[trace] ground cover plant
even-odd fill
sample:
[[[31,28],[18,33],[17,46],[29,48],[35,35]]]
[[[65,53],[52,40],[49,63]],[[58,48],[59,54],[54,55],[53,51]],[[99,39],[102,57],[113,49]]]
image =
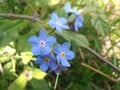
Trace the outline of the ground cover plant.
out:
[[[120,0],[0,0],[0,90],[120,90]]]

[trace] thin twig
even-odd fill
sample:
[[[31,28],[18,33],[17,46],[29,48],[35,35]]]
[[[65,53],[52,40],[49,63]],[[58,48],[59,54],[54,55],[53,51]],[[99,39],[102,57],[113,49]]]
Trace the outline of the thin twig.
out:
[[[108,61],[110,60],[107,60],[100,55],[96,52],[90,48],[86,48],[87,50],[93,54],[103,62],[107,64],[113,68],[114,69],[118,71],[119,72],[120,72],[120,68],[119,68],[110,62]]]
[[[35,21],[39,23],[42,23],[42,21],[37,18],[35,18],[32,16],[22,15],[16,14],[12,14],[10,13],[6,14],[0,13],[0,17],[10,18],[15,19],[22,19],[31,20]]]
[[[56,29],[55,28],[48,34],[52,34]]]
[[[33,6],[27,1],[29,0],[24,0],[29,7],[36,13],[38,12],[33,8]]]
[[[99,70],[96,69],[84,63],[81,63],[81,65],[89,69],[94,71],[107,78],[114,82],[116,82],[116,79],[113,78]]]

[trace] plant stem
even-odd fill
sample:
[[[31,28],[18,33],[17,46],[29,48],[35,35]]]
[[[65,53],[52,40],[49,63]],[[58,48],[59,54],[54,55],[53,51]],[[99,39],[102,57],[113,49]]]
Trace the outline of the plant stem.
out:
[[[99,70],[96,69],[84,63],[81,63],[81,65],[87,68],[89,68],[89,69],[94,71],[107,78],[114,82],[116,82],[116,79],[113,78]]]
[[[118,71],[119,72],[120,72],[120,68],[116,66],[110,62],[108,62],[110,61],[103,58],[105,57],[103,57],[96,52],[90,48],[86,48],[87,50],[93,54],[103,62],[107,64],[113,68],[114,69]]]
[[[53,30],[48,34],[52,34],[56,29],[53,29],[55,30]]]
[[[54,90],[56,90],[57,85],[58,81],[59,74],[57,74],[55,84],[54,86]]]
[[[42,21],[37,18],[36,18],[33,16],[22,15],[9,13],[7,14],[0,13],[0,17],[10,18],[15,19],[22,19],[31,20],[35,21],[39,23],[42,23]]]

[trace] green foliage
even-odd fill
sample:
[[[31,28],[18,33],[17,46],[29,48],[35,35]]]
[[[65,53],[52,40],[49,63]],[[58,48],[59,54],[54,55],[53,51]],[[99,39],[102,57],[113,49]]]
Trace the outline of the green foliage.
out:
[[[9,21],[11,20],[6,20],[2,21],[1,19],[0,23],[1,27],[0,25],[0,39],[1,41],[0,46],[4,46],[7,45],[12,41],[13,41],[18,37],[19,31],[23,29],[24,27],[25,25],[26,27],[26,22],[22,22],[19,20]]]
[[[81,15],[82,15],[84,19],[84,23],[82,28],[77,32],[65,30],[61,33],[56,31],[51,34],[57,38],[56,43],[61,43],[64,41],[69,41],[73,44],[71,49],[75,52],[75,59],[69,62],[73,65],[66,71],[61,74],[59,78],[58,85],[56,90],[120,90],[120,82],[119,80],[120,76],[119,72],[118,72],[111,67],[105,64],[100,61],[93,55],[83,48],[81,47],[87,47],[91,48],[114,64],[119,67],[120,65],[120,55],[119,57],[120,52],[119,47],[120,49],[120,24],[119,26],[120,20],[120,11],[115,8],[119,7],[116,0],[108,0],[108,2],[104,2],[107,0],[76,0],[78,1],[73,0],[69,0],[71,3],[74,8],[80,11],[82,11]],[[31,46],[28,42],[29,37],[33,35],[38,35],[40,29],[45,29],[49,35],[52,30],[48,24],[48,21],[52,12],[57,12],[60,17],[62,16],[66,17],[70,22],[76,16],[72,15],[68,18],[67,14],[64,12],[63,8],[64,4],[68,1],[64,0],[0,0],[0,13],[10,13],[31,16],[40,19],[43,23],[39,23],[32,20],[16,18],[12,17],[4,17],[0,16],[0,90],[48,90],[53,89],[55,81],[55,74],[50,72],[46,73],[42,72],[39,68],[39,66],[35,64],[36,57],[33,56],[31,52]],[[101,75],[81,65],[83,62],[90,66],[91,66],[115,79],[116,83],[110,80],[103,75]]]
[[[88,47],[89,46],[88,41],[84,35],[75,33],[68,31],[63,31],[63,33],[62,34],[57,32],[57,34],[58,34],[64,38],[68,41],[73,42],[75,45],[84,47]]]
[[[24,90],[27,83],[27,79],[24,74],[22,74],[9,86],[8,90]],[[19,88],[18,89],[18,87],[19,87]]]

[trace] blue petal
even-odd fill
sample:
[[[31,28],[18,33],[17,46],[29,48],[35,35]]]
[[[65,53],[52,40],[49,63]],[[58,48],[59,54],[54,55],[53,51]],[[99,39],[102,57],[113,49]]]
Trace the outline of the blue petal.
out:
[[[41,47],[38,45],[34,46],[32,48],[32,53],[35,55],[40,55],[41,53]]]
[[[58,68],[55,70],[56,75],[57,74],[60,74],[62,70]]]
[[[68,61],[64,58],[61,58],[61,63],[64,67],[65,66],[69,67],[70,65]]]
[[[71,6],[69,2],[67,2],[64,7],[64,9],[68,14],[70,12]]]
[[[58,15],[56,13],[52,13],[51,15],[51,19],[55,21],[58,20]]]
[[[59,64],[61,60],[61,56],[59,55],[56,56],[57,60],[58,65]]]
[[[60,44],[56,46],[55,45],[54,50],[55,54],[60,54],[61,50],[61,45]]]
[[[55,72],[56,74],[60,74],[62,70],[63,71],[67,70],[67,68],[66,67],[59,64],[56,69]]]
[[[56,42],[56,39],[54,37],[50,36],[49,36],[46,41],[46,45],[47,44],[51,46]]]
[[[56,26],[56,30],[58,30],[61,34],[62,32],[62,28],[58,26]]]
[[[78,27],[76,26],[74,26],[74,28],[77,32],[78,31]]]
[[[82,23],[78,23],[78,25],[77,25],[79,28],[83,26]]]
[[[71,12],[72,13],[76,15],[77,15],[81,14],[76,10],[72,9]]]
[[[47,34],[45,30],[40,30],[40,34],[39,39],[42,40],[46,40]]]
[[[69,50],[69,49],[71,45],[71,43],[70,42],[66,42],[62,44],[62,50],[65,51]]]
[[[68,29],[70,28],[66,25],[62,25],[62,28],[64,29]]]
[[[63,17],[59,18],[59,20],[62,24],[66,24],[67,22],[68,21],[64,18]]]
[[[42,48],[42,52],[45,56],[46,55],[50,53],[52,49],[48,46],[46,46]]]
[[[56,24],[55,21],[51,20],[49,20],[48,23],[51,27],[55,28]]]
[[[48,70],[48,66],[47,63],[43,63],[40,65],[40,69],[45,72],[46,71]]]
[[[68,51],[65,57],[67,60],[73,59],[75,56],[75,55],[72,51]]]
[[[35,62],[37,64],[41,64],[43,60],[43,57],[42,59],[40,55]]]
[[[39,43],[39,40],[37,36],[31,36],[28,41],[30,41],[28,42],[32,45],[35,45]]]
[[[83,22],[84,19],[80,16],[79,15],[76,19],[77,22]]]
[[[51,62],[50,64],[49,62],[49,66],[51,70],[55,70],[57,67],[56,63],[55,62]]]

